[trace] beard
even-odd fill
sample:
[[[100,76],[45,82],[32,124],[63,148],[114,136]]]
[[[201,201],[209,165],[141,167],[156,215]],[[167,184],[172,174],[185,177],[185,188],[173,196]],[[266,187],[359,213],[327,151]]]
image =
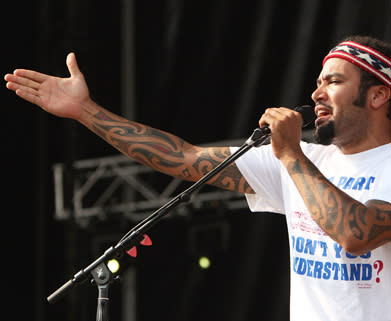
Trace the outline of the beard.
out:
[[[315,129],[314,136],[316,143],[324,145],[328,145],[332,144],[333,140],[335,137],[335,128],[334,121],[329,121],[328,123]]]

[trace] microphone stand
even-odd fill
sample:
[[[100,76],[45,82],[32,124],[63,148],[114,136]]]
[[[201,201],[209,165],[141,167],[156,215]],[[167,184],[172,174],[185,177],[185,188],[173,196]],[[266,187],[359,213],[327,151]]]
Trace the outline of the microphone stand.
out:
[[[93,282],[98,286],[98,296],[96,321],[108,321],[109,286],[115,278],[113,278],[113,274],[109,269],[106,264],[110,259],[121,256],[125,250],[130,248],[138,243],[143,237],[144,233],[159,221],[166,214],[175,207],[182,203],[189,202],[192,193],[199,189],[212,178],[229,165],[253,147],[264,144],[270,136],[270,131],[268,127],[256,128],[253,133],[239,149],[187,189],[175,197],[138,224],[124,235],[116,245],[109,248],[98,258],[85,268],[76,273],[73,277],[64,284],[49,296],[47,297],[48,303],[53,303],[59,299],[67,292],[74,287],[93,277]]]

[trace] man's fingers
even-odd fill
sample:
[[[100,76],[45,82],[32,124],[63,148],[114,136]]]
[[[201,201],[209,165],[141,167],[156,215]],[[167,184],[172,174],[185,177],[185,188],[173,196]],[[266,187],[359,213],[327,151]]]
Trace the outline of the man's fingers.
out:
[[[7,88],[13,91],[20,97],[34,104],[35,104],[39,105],[40,101],[40,98],[36,89],[26,86],[24,86],[19,83],[13,82],[8,82],[6,85]],[[9,79],[11,78],[9,77],[4,77]]]
[[[265,124],[270,125],[272,130],[272,126],[275,124],[275,120],[280,122],[285,121],[292,120],[297,117],[301,117],[300,113],[297,112],[287,108],[281,107],[278,108],[267,108],[261,118],[259,122],[260,126],[267,125]]]
[[[19,89],[30,93],[34,93],[37,94],[37,89],[35,88],[29,87],[31,86],[26,86],[20,83],[9,81],[11,82],[7,82],[6,87],[11,90],[15,91]]]
[[[45,81],[49,76],[45,74],[40,73],[35,71],[23,69],[16,69],[13,74],[16,76],[29,79],[36,82],[41,83]]]
[[[259,124],[261,127],[265,125],[270,125],[276,117],[277,114],[278,116],[278,108],[267,108],[261,118]]]
[[[39,105],[40,101],[40,97],[35,94],[31,91],[27,91],[22,89],[17,89],[15,92],[18,96],[27,101],[34,104]]]
[[[8,82],[7,87],[9,88],[8,84],[12,84],[19,85],[35,89],[38,89],[40,85],[41,84],[33,80],[23,77],[17,76],[12,74],[8,74],[3,78]]]

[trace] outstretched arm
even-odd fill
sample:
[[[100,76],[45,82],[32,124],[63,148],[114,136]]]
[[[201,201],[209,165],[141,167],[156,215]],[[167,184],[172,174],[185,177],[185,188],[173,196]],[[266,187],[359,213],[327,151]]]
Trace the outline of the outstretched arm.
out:
[[[80,121],[98,135],[121,152],[145,165],[172,176],[190,181],[194,181],[198,180],[230,155],[230,151],[228,147],[201,147],[193,145],[174,135],[136,122],[130,121],[124,118],[114,114],[91,102],[86,108]],[[235,165],[231,164],[208,183],[221,188],[244,193],[252,193],[251,189]]]
[[[14,91],[20,97],[39,106],[44,110],[56,116],[69,118],[77,120],[126,155],[142,163],[166,174],[183,179],[194,181],[198,180],[230,155],[229,147],[216,147],[204,148],[192,145],[174,135],[118,116],[106,110],[91,100],[86,82],[83,75],[78,68],[75,55],[72,53],[67,56],[67,64],[70,74],[70,78],[63,78],[55,77],[29,70],[21,69],[15,70],[13,74],[8,74],[4,77],[7,82],[7,88]],[[209,183],[221,188],[244,193],[251,193],[251,189],[235,165],[231,164],[210,181]]]

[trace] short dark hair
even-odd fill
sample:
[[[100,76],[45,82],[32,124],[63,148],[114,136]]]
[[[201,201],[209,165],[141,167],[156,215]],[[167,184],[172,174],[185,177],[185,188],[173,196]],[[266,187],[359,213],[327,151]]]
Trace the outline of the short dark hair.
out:
[[[359,43],[365,46],[370,47],[375,50],[381,53],[387,57],[391,59],[391,44],[375,38],[368,36],[353,35],[341,40],[344,41],[351,41]],[[361,68],[360,69],[360,79],[359,96],[356,102],[357,105],[362,106],[366,103],[365,102],[368,90],[370,87],[378,85],[384,85],[384,83],[378,79],[378,78]],[[387,113],[387,117],[391,120],[391,101],[390,99]]]

